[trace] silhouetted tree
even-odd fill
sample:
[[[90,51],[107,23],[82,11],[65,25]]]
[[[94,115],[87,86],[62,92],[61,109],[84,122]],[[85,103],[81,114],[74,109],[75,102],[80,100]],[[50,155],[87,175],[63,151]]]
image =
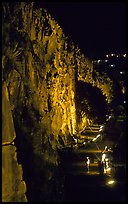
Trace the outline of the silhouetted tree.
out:
[[[87,113],[88,116],[96,122],[103,123],[105,120],[108,109],[107,104],[105,97],[100,89],[96,87],[91,85],[91,84],[83,82],[84,81],[78,81],[76,85],[77,103],[78,103],[81,110],[82,111],[86,113]]]

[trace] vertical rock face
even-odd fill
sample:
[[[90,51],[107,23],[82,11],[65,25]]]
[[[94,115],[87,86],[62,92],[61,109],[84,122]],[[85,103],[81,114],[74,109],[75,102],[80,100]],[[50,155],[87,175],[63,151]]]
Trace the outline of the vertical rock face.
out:
[[[2,59],[3,67],[3,83],[6,82],[9,94],[9,100],[14,122],[16,134],[15,144],[17,148],[17,156],[19,161],[22,165],[24,173],[23,175],[27,186],[27,195],[28,201],[46,201],[59,199],[59,194],[61,194],[61,185],[62,176],[56,173],[59,160],[57,150],[71,145],[71,137],[76,131],[76,119],[75,96],[75,78],[76,70],[74,65],[74,61],[72,47],[68,45],[66,38],[57,23],[42,9],[37,9],[33,7],[33,3],[28,3],[14,4],[3,4],[3,55]],[[14,168],[11,163],[10,163],[10,169]],[[10,197],[10,200],[14,201],[14,198]],[[5,194],[4,200],[8,199]],[[12,193],[16,194],[15,189]],[[3,122],[5,123],[5,118],[3,118]],[[5,137],[3,130],[3,138]],[[3,181],[5,175],[3,173]]]
[[[27,202],[26,195],[25,197],[26,187],[25,183],[23,180],[22,176],[23,172],[22,171],[21,164],[18,164],[17,161],[16,147],[14,146],[14,142],[13,142],[16,136],[15,130],[14,127],[12,115],[9,102],[8,92],[7,88],[6,83],[4,83],[2,89],[3,87],[2,94],[2,122],[3,120],[2,127],[2,135],[3,133],[2,142],[2,202],[13,202],[11,201],[20,202]]]
[[[3,122],[3,140],[5,140],[6,125],[8,124],[8,135],[11,131],[16,132],[16,137],[14,143],[17,148],[17,155],[24,171],[23,177],[26,183],[27,189],[27,195],[28,201],[48,201],[61,200],[62,195],[63,177],[58,171],[59,161],[57,150],[69,146],[71,146],[73,141],[72,136],[78,132],[78,121],[76,97],[76,82],[82,78],[88,83],[92,83],[92,65],[86,57],[82,55],[78,47],[68,41],[62,30],[56,22],[43,8],[37,8],[37,4],[33,2],[31,3],[22,2],[18,3],[3,3],[3,13],[2,30],[3,34],[2,38],[3,48],[2,52],[3,84],[3,94],[8,88],[10,108],[9,114],[12,116],[14,123],[14,128],[13,130],[9,128],[12,123],[10,121],[6,124],[6,113],[4,113]],[[15,147],[8,146],[13,149],[7,150],[12,152],[11,158],[13,158]],[[5,174],[3,174],[3,181],[4,190],[6,185]],[[4,192],[3,193],[4,200],[8,199]],[[12,170],[13,168],[12,162],[9,165]],[[86,121],[83,119],[84,125],[86,125]],[[19,190],[14,190],[15,196],[17,191]],[[10,198],[13,202],[16,199]],[[8,158],[6,155],[4,161]],[[2,101],[3,106],[4,108],[4,101]],[[7,154],[5,151],[2,155]],[[5,87],[5,83],[7,84],[7,88]],[[22,197],[18,197],[17,200],[21,198]],[[16,184],[14,181],[14,187]]]

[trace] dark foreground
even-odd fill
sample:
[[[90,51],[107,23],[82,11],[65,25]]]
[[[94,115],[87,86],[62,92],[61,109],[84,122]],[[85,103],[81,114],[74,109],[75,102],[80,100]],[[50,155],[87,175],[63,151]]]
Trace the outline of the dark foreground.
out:
[[[73,175],[69,174],[66,179],[65,194],[65,201],[70,202],[87,202],[85,201],[94,202],[113,202],[111,201],[118,202],[124,202],[126,198],[125,197],[125,184],[122,180],[122,182],[120,182],[116,180],[114,184],[109,184],[108,186],[107,182],[112,179],[109,177],[97,175]]]
[[[102,174],[102,175],[93,168],[92,167],[92,171],[87,172],[85,166],[84,161],[82,157],[79,157],[79,154],[75,154],[77,155],[72,155],[72,157],[70,157],[69,161],[66,160],[63,167],[63,171],[65,169],[66,174],[65,185],[64,201],[67,202],[125,202],[126,200],[126,173],[124,168],[117,169],[115,175],[111,174],[107,175],[108,174]],[[113,181],[113,183],[109,183],[109,181]],[[68,157],[69,159],[69,154]]]

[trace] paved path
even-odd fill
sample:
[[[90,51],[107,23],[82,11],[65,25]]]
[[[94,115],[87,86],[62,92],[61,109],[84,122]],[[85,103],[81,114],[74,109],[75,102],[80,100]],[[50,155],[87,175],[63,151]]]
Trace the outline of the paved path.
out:
[[[78,152],[78,155],[75,151],[75,153],[67,153],[67,157],[64,162],[63,171],[64,169],[66,173],[65,186],[65,196],[64,201],[69,202],[102,202],[106,201],[110,202],[114,202],[121,201],[119,202],[125,201],[125,186],[124,182],[119,183],[117,182],[111,185],[108,185],[108,181],[113,179],[109,176],[103,175],[101,176],[99,172],[100,171],[95,170],[95,167],[98,165],[94,163],[90,165],[92,165],[92,170],[94,166],[94,170],[87,172],[84,159],[84,155],[83,153],[82,158]]]

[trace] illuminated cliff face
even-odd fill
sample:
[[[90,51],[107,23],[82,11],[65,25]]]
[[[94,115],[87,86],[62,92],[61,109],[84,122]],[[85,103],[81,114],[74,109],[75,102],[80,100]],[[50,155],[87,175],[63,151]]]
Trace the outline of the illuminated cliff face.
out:
[[[75,70],[73,54],[72,50],[68,53],[68,46],[70,50],[72,47],[68,45],[66,38],[63,33],[62,30],[55,21],[51,19],[50,15],[43,11],[43,9],[33,10],[33,4],[22,4],[20,11],[20,18],[22,18],[22,31],[15,27],[15,33],[12,37],[12,45],[10,48],[11,52],[15,54],[15,68],[9,72],[7,80],[7,84],[9,89],[11,105],[17,110],[17,107],[21,105],[23,107],[24,105],[28,107],[32,106],[36,110],[37,110],[40,116],[40,126],[48,129],[49,133],[54,135],[55,140],[56,140],[60,130],[63,135],[71,134],[69,135],[75,134],[76,130],[76,124],[75,99],[74,101],[75,93]],[[18,41],[14,36],[18,36],[20,40]],[[19,94],[18,97],[21,100],[17,100],[17,94]],[[64,138],[64,142],[66,143],[66,138]]]
[[[56,180],[53,171],[46,168],[47,165],[58,166],[59,158],[58,159],[57,149],[61,149],[72,145],[72,136],[86,126],[89,121],[87,115],[83,112],[81,113],[82,117],[82,123],[79,124],[79,117],[77,114],[76,89],[76,81],[83,80],[88,83],[93,83],[92,78],[92,65],[86,57],[82,55],[78,47],[68,41],[59,25],[56,22],[46,11],[41,8],[36,9],[35,3],[29,3],[23,2],[15,4],[4,4],[3,20],[2,27],[3,36],[2,42],[3,44],[2,59],[3,76],[2,80],[6,83],[9,97],[9,101],[16,134],[16,139],[15,143],[19,151],[20,158],[24,168],[28,175],[31,174],[31,169],[27,168],[24,160],[27,160],[29,166],[32,158],[32,163],[38,170],[32,170],[34,172],[30,178],[30,183],[34,176],[33,190],[39,191],[42,196],[46,195],[51,192],[52,182]],[[37,178],[43,174],[45,175],[45,183],[40,184],[42,189],[38,186],[39,178]],[[29,181],[28,183],[28,187],[27,191],[29,191]],[[37,158],[40,161],[37,165]],[[49,187],[45,187],[46,182]],[[31,151],[27,151],[30,147]],[[34,200],[32,196],[30,200]],[[36,188],[34,186],[36,182]]]
[[[68,43],[61,29],[58,25],[43,9],[39,10],[33,9],[33,4],[22,3],[13,7],[10,9],[6,4],[4,10],[5,12],[3,20],[3,54],[2,58],[3,72],[3,80],[7,85],[10,107],[16,133],[15,145],[17,146],[19,160],[22,164],[27,185],[27,195],[29,195],[29,200],[34,200],[33,193],[30,191],[37,191],[37,198],[39,196],[38,192],[41,192],[42,200],[50,200],[49,195],[53,187],[56,180],[53,170],[49,170],[47,166],[53,165],[53,167],[58,166],[59,159],[57,153],[57,149],[60,149],[66,146],[70,146],[72,141],[71,136],[76,133],[76,118],[75,95],[75,78],[76,72],[74,64],[73,49]],[[39,177],[44,175],[46,181],[39,185]],[[9,199],[5,196],[4,200],[8,200],[15,201],[10,195]],[[16,192],[11,185],[10,190],[15,194]],[[34,166],[33,173],[28,166]],[[30,179],[26,180],[26,175],[30,175]],[[35,178],[32,185],[28,184]],[[3,174],[3,180],[5,180],[6,174]],[[41,160],[41,162],[37,164],[37,159]],[[3,137],[5,137],[5,132],[3,129]],[[25,165],[25,159],[27,161],[27,168]],[[10,170],[13,166],[10,162]],[[5,170],[8,167],[4,166]],[[18,201],[19,198],[14,198]],[[7,159],[4,151],[3,153]],[[31,163],[31,156],[33,160]]]
[[[5,202],[13,202],[11,201],[20,202],[27,202],[26,195],[25,197],[26,187],[25,183],[23,180],[23,174],[21,164],[18,164],[17,161],[17,157],[16,148],[14,145],[14,140],[16,136],[16,132],[15,132],[13,120],[10,107],[9,100],[8,92],[7,88],[6,83],[3,83],[2,96],[2,131],[3,135],[2,140],[2,201]]]

